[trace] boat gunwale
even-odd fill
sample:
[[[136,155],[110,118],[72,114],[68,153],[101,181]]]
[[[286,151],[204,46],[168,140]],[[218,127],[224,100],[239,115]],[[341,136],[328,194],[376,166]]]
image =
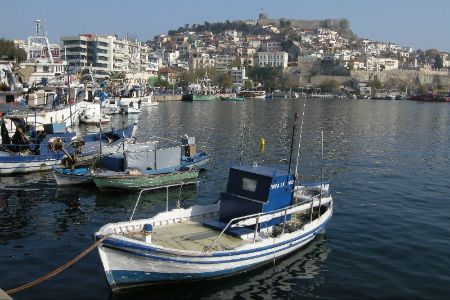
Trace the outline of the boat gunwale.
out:
[[[138,249],[146,251],[152,251],[174,255],[183,255],[191,257],[225,256],[238,255],[258,251],[262,251],[257,248],[245,249],[239,251],[235,251],[236,249],[255,244],[266,243],[268,244],[265,248],[275,247],[275,244],[269,244],[272,242],[281,236],[267,238],[255,241],[256,242],[243,244],[231,250],[209,251],[197,251],[185,250],[173,248],[169,248],[152,243],[149,243],[128,237],[123,234],[113,233],[103,242],[113,239],[117,241],[136,245]],[[330,202],[331,204],[323,215],[330,214],[324,222],[325,225],[331,218],[333,211],[332,200],[330,196]],[[106,236],[100,233],[103,227],[95,234],[96,240]],[[289,233],[282,234],[286,237],[286,236],[298,234],[302,229]],[[317,230],[316,228],[301,236],[308,235]],[[300,237],[280,243],[282,244],[294,241]],[[304,228],[313,222],[310,222],[301,227]],[[197,217],[198,218],[205,214],[198,214]],[[317,218],[312,221],[315,222],[319,220],[319,218]],[[152,220],[152,218],[144,220],[148,221]],[[120,222],[124,224],[129,222]],[[189,220],[189,217],[184,217]],[[176,224],[174,222],[170,224]],[[137,220],[133,222],[139,221]]]

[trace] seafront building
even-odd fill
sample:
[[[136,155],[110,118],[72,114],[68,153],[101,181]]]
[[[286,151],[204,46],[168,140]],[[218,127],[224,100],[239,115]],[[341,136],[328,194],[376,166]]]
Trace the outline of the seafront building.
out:
[[[269,52],[258,52],[258,63],[260,67],[280,67],[284,69],[287,68],[288,64],[288,55],[286,52],[282,51],[271,51]]]
[[[149,63],[149,57],[150,51],[148,46],[143,43],[136,40],[127,38],[121,39],[115,35],[80,34],[77,36],[67,36],[61,37],[61,44],[63,48],[64,56],[67,60],[70,71],[76,71],[77,69],[90,68],[94,75],[94,79],[103,79],[108,77],[111,72],[124,72],[135,84],[144,83],[152,73],[152,68]]]

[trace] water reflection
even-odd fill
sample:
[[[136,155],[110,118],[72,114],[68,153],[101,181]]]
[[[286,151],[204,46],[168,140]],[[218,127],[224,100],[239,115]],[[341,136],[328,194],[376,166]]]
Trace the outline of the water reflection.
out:
[[[143,192],[138,205],[136,216],[140,214],[147,214],[156,213],[160,211],[165,210],[167,203],[166,199],[168,199],[168,208],[170,209],[175,208],[178,204],[182,207],[190,206],[194,203],[197,190],[196,185],[189,185],[187,186],[174,187],[167,189],[162,189],[151,191]],[[116,192],[114,193],[100,192],[95,193],[95,204],[96,208],[103,209],[119,208],[123,209],[132,210],[140,194],[136,192],[128,193],[130,192]]]
[[[268,265],[249,272],[234,277],[206,282],[187,283],[179,284],[180,283],[161,286],[153,286],[134,290],[120,294],[111,294],[109,300],[130,299],[242,299],[294,299],[309,298],[313,296],[315,289],[322,285],[324,281],[323,277],[320,273],[323,266],[331,251],[327,243],[325,235],[318,235],[316,239],[299,251],[277,262],[273,265]]]

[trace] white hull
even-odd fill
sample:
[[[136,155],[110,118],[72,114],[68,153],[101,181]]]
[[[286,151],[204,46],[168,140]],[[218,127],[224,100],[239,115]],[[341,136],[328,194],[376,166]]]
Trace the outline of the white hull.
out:
[[[25,121],[30,124],[35,124],[39,125],[55,123],[65,123],[67,128],[78,125],[79,123],[79,117],[84,110],[84,107],[78,103],[76,103],[57,110],[45,111],[41,111],[36,113],[36,115],[30,114],[25,117]]]
[[[78,185],[84,185],[93,183],[93,179],[90,177],[88,177],[77,175],[61,174],[63,173],[55,172],[53,171],[52,173],[58,186],[60,187]]]
[[[36,172],[45,171],[49,170],[54,166],[60,163],[60,159],[49,159],[44,161],[24,162],[2,162],[0,165],[0,175],[21,174]]]
[[[88,125],[92,125],[105,124],[110,122],[111,120],[111,118],[110,117],[105,115],[106,116],[81,116],[80,119],[80,123],[82,123]]]
[[[164,247],[154,243],[142,241],[126,237],[128,231],[135,231],[147,224],[152,224],[155,231],[160,227],[178,223],[195,216],[201,218],[210,218],[217,212],[218,204],[204,207],[195,206],[189,209],[178,209],[165,213],[161,213],[150,219],[106,225],[97,233],[97,237],[114,232],[111,236],[107,238],[99,248],[99,252],[104,268],[107,279],[113,291],[143,285],[183,281],[209,280],[228,276],[247,271],[261,265],[269,263],[297,250],[313,240],[315,236],[321,232],[331,218],[333,210],[331,205],[325,213],[300,229],[290,233],[286,232],[274,237],[257,238],[255,243],[250,236],[242,245],[230,250],[192,251]],[[303,207],[306,211],[310,204]]]

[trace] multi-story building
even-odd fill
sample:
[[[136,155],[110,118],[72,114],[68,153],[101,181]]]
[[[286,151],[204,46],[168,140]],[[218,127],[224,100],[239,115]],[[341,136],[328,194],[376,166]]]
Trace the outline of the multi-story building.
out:
[[[148,60],[149,50],[148,46],[136,40],[120,39],[116,36],[107,35],[107,36],[92,34],[81,34],[77,36],[66,36],[61,38],[61,43],[64,50],[64,55],[67,60],[70,70],[86,68],[90,68],[94,74],[94,78],[105,78],[111,71],[116,71],[128,73],[145,73],[149,71],[149,64]]]
[[[233,60],[235,60],[235,58],[234,56],[226,55],[218,55],[216,56],[215,57],[215,67],[216,71],[221,72],[226,72],[230,70],[231,70]]]
[[[247,79],[245,69],[245,67],[239,67],[241,68],[233,67],[231,70],[231,74],[233,85],[242,87],[243,86],[246,79]]]
[[[261,67],[276,67],[287,68],[288,64],[288,53],[287,53],[283,51],[275,51],[271,52],[259,52],[257,53],[258,57],[258,65]]]
[[[399,63],[397,59],[386,58],[368,57],[367,56],[366,63],[366,68],[367,70],[378,71],[391,70],[398,69]]]
[[[215,59],[210,57],[209,54],[203,53],[194,53],[191,58],[190,56],[189,63],[189,69],[193,70],[197,69],[206,68],[211,68],[215,66]]]

